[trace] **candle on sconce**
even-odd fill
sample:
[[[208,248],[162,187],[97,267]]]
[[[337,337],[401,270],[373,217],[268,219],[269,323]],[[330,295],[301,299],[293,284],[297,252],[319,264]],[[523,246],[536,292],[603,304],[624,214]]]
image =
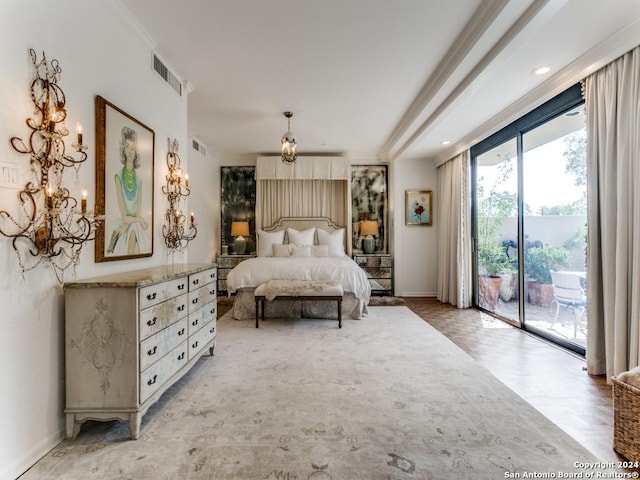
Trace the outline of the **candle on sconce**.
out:
[[[77,136],[77,143],[80,147],[82,145],[83,139],[83,130],[81,125],[79,122],[76,124]]]
[[[190,221],[191,225],[193,225],[195,221],[195,216],[193,212],[191,212],[190,215]]]
[[[188,187],[189,187],[189,177],[187,173],[185,176],[185,186]]]
[[[46,205],[49,209],[53,207],[53,203],[52,190],[51,186],[48,182],[46,189]]]
[[[87,202],[87,193],[86,189],[82,191],[81,207],[82,215],[84,215],[86,214]]]

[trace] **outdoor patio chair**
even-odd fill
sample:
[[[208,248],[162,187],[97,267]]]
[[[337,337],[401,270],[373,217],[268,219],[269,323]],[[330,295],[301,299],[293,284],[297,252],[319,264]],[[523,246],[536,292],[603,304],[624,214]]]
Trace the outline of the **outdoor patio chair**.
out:
[[[578,325],[582,320],[585,314],[586,308],[586,297],[583,282],[583,277],[577,272],[551,271],[554,294],[553,302],[556,302],[556,310],[554,322],[557,322],[561,307],[572,308],[574,319],[574,338],[576,338]]]

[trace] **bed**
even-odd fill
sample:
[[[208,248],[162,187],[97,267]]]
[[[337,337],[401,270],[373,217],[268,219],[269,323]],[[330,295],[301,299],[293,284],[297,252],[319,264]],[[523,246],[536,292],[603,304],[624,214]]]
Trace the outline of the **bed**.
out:
[[[345,229],[322,217],[287,217],[280,219],[272,225],[256,232],[257,236],[257,256],[242,262],[227,274],[227,285],[229,294],[235,294],[233,309],[233,318],[240,320],[254,319],[255,313],[254,289],[270,280],[311,281],[337,281],[343,287],[342,318],[359,319],[365,315],[371,292],[371,288],[366,274],[346,253],[347,240]],[[267,302],[265,312],[266,318],[336,318],[335,306],[324,302]]]

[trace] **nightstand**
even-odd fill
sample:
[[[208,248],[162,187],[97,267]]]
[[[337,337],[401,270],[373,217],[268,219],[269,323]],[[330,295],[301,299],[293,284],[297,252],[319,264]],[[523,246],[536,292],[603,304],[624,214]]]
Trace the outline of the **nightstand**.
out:
[[[374,254],[354,253],[353,259],[366,273],[371,286],[371,294],[380,296],[383,295],[393,296],[393,259],[391,254],[379,253]]]
[[[234,254],[221,254],[217,256],[216,262],[218,266],[218,272],[217,289],[219,296],[227,296],[227,287],[226,280],[228,272],[234,268],[237,265],[243,261],[255,257],[255,254],[240,255]]]

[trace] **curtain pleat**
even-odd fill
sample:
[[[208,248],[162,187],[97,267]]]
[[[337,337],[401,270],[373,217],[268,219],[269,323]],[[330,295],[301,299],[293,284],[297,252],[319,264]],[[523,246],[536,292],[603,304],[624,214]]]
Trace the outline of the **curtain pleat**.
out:
[[[588,263],[587,308],[588,314],[587,367],[589,374],[606,374],[608,380],[613,376],[640,364],[640,137],[640,46],[587,78],[584,83],[587,121],[587,172],[589,199],[588,204]]]
[[[437,297],[440,302],[453,304],[459,308],[466,308],[470,306],[472,293],[471,288],[471,279],[472,271],[471,267],[470,196],[469,163],[469,152],[466,151],[445,163],[438,168],[438,184],[436,208],[439,225],[438,234],[437,281]]]
[[[257,190],[256,215],[257,228],[271,225],[281,217],[308,217],[312,216],[329,218],[338,225],[348,227],[349,212],[347,207],[350,203],[348,181],[340,180],[258,180]]]

